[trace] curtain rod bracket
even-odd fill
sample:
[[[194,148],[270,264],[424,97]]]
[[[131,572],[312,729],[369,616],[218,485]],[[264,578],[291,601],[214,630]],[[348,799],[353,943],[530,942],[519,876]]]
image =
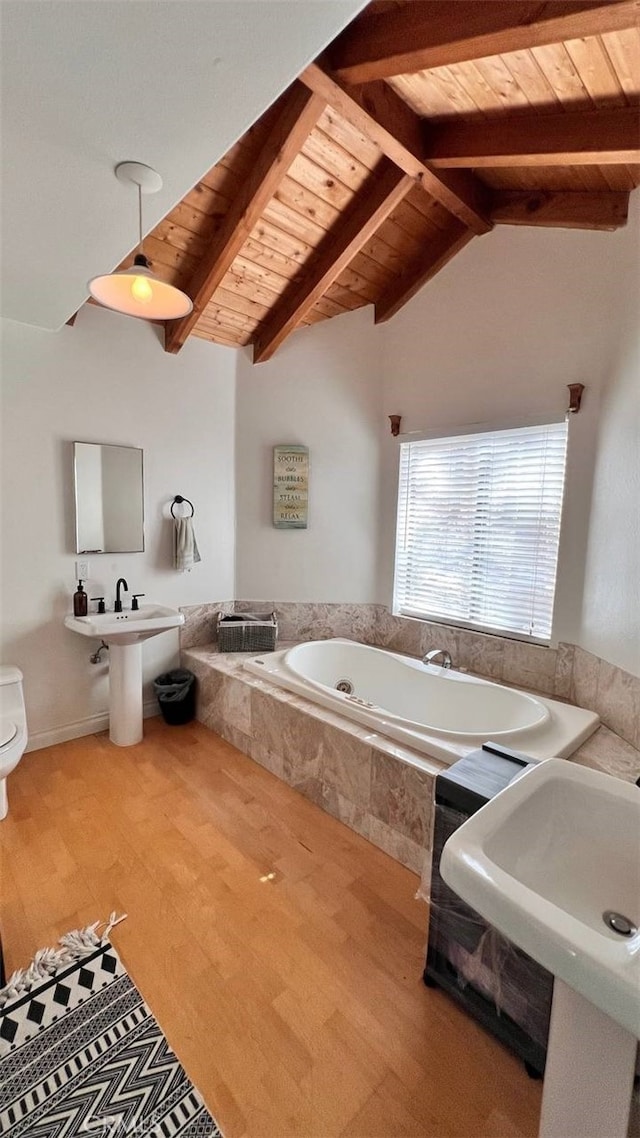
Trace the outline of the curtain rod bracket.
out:
[[[582,396],[586,385],[579,383],[566,385],[568,386],[570,398],[568,410],[568,413],[578,413],[580,409]]]

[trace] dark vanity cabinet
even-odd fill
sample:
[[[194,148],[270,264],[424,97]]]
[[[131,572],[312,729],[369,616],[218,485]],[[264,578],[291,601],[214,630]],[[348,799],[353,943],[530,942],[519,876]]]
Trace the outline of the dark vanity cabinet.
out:
[[[493,928],[446,885],[439,872],[440,858],[445,842],[462,823],[517,776],[530,761],[527,757],[492,744],[486,744],[492,750],[478,750],[453,765],[437,777],[433,858],[431,879],[429,935],[424,981],[429,986],[439,986],[522,1059],[531,1075],[540,1075],[544,1072],[554,976]]]

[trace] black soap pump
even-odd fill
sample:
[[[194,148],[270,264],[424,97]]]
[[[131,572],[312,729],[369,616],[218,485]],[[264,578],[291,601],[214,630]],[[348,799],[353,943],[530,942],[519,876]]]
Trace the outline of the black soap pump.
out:
[[[74,616],[86,616],[88,612],[88,597],[83,587],[82,579],[78,583],[78,588],[73,597],[73,608]]]

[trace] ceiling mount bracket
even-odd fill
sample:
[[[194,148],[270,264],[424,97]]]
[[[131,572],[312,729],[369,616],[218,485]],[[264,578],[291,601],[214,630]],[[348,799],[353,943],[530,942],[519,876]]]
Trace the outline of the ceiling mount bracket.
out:
[[[135,184],[143,194],[153,194],[162,190],[163,182],[161,175],[152,168],[142,163],[131,161],[125,161],[115,166],[115,174],[119,181],[127,185]]]

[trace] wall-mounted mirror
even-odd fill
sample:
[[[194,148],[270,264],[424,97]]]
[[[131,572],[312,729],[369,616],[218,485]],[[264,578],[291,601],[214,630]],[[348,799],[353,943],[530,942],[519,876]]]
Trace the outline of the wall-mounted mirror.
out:
[[[76,553],[107,553],[140,552],[144,550],[143,509],[143,451],[138,448],[101,444],[74,442],[75,505],[76,509]]]

